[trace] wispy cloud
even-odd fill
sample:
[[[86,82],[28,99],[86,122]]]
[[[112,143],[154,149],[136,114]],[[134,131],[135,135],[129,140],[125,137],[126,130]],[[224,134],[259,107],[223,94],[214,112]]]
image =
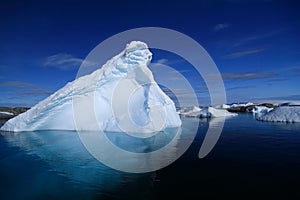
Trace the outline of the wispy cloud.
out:
[[[290,94],[292,95],[280,96],[267,97],[261,98],[253,98],[257,101],[254,102],[262,102],[263,100],[264,104],[266,102],[276,103],[274,104],[279,103],[283,103],[283,101],[290,102],[294,102],[298,104],[300,99],[300,95],[298,94]]]
[[[24,90],[20,90],[15,92],[19,95],[23,95],[36,96],[36,95],[41,96],[47,96],[51,94],[52,94],[52,92],[42,89],[28,89]]]
[[[84,60],[85,59],[79,58],[77,58],[69,54],[61,53],[47,57],[46,61],[44,62],[44,66],[49,67],[53,67],[57,68],[61,70],[69,70],[78,68]]]
[[[215,32],[228,28],[230,25],[226,23],[222,23],[218,24],[213,27],[213,31],[217,31]]]
[[[169,60],[164,58],[162,59],[160,59],[155,62],[157,63],[164,64],[168,63]]]
[[[300,75],[300,66],[296,65],[295,66],[289,67],[283,67],[276,69],[277,73],[283,74],[284,75],[290,78],[293,77],[297,77],[297,79]]]
[[[191,91],[187,89],[181,88],[172,88],[172,92],[173,92],[178,95],[189,94],[191,93]],[[163,90],[165,90],[164,88]]]
[[[295,73],[298,74],[300,73],[300,66],[295,66],[293,67],[289,67],[280,69],[283,71],[290,71]]]
[[[289,80],[290,79],[284,78],[276,78],[278,79],[274,79],[266,80],[266,82],[270,83],[277,82],[281,82]]]
[[[8,69],[8,67],[3,65],[0,65],[0,70],[4,70]]]
[[[197,94],[196,95],[200,94],[204,94],[208,93],[208,89],[206,88],[196,88],[192,89],[178,88],[166,88],[162,87],[162,90],[167,94],[171,91],[172,91],[172,95],[179,95],[176,97],[183,96],[189,96],[193,94]]]
[[[249,36],[242,38],[238,39],[233,45],[233,47],[237,47],[240,46],[253,42],[257,40],[259,40],[271,37],[279,34],[287,30],[285,29],[281,29],[277,30],[274,30],[269,32],[258,34],[249,35]]]
[[[11,96],[18,98],[18,97],[26,95],[31,96],[44,96],[49,95],[52,93],[36,84],[26,82],[18,81],[7,81],[5,82],[0,82],[0,87],[4,87],[4,88],[8,87],[11,94]]]
[[[34,87],[37,85],[29,83],[20,81],[8,81],[0,83],[0,87],[8,87],[21,88],[30,87]]]
[[[168,77],[165,79],[169,80],[174,81],[179,81],[184,80],[184,77],[181,77],[177,76],[175,77]]]
[[[223,73],[222,75],[223,79],[228,80],[249,80],[256,79],[269,78],[278,76],[278,74],[274,73]]]
[[[263,48],[259,49],[255,49],[246,51],[241,51],[229,54],[222,57],[222,58],[227,59],[231,59],[238,58],[240,57],[249,55],[261,52],[265,50],[266,49],[262,49]]]
[[[177,71],[173,71],[173,73],[185,73],[193,71],[191,70],[175,70]]]
[[[228,91],[235,90],[243,89],[256,88],[256,86],[251,85],[249,86],[238,86],[225,89]]]

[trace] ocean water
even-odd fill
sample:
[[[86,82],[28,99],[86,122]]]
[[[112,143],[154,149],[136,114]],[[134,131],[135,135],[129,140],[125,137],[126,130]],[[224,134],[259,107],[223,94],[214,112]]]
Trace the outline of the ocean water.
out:
[[[293,196],[300,197],[300,124],[269,123],[257,121],[249,114],[242,114],[226,120],[221,136],[213,149],[206,157],[199,159],[198,154],[209,124],[214,122],[206,119],[183,118],[183,124],[181,136],[177,138],[170,151],[164,152],[158,160],[162,162],[182,154],[179,159],[167,166],[154,172],[142,173],[131,173],[123,172],[110,168],[99,162],[87,151],[76,132],[68,131],[47,131],[25,132],[16,134],[12,133],[2,132],[0,136],[0,199],[168,199],[175,195],[189,199],[197,197],[196,199],[217,197],[242,198],[279,197],[288,198]],[[162,133],[148,141],[133,141],[126,136],[115,133],[107,133],[108,138],[124,150],[145,153],[156,150],[169,143],[175,136],[172,132],[168,134]],[[193,140],[190,147],[183,153],[176,148],[181,142]],[[192,133],[198,131],[194,139]]]

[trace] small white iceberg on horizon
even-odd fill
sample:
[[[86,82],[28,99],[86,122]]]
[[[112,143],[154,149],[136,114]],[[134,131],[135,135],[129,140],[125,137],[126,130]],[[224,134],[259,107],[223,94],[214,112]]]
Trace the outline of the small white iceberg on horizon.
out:
[[[238,115],[239,114],[233,113],[232,113],[224,109],[221,109],[210,107],[201,108],[197,106],[195,106],[190,109],[184,109],[180,111],[180,113],[182,116],[189,117],[206,118],[226,117],[230,117]]]
[[[0,115],[8,115],[13,116],[14,114],[10,112],[4,111],[0,111]]]

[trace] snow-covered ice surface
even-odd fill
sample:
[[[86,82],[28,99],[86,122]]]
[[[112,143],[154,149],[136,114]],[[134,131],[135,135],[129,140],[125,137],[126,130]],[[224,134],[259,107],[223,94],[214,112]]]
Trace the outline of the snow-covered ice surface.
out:
[[[281,106],[285,105],[296,106],[300,106],[300,100],[255,100],[257,101],[253,101],[258,104],[261,103],[270,103],[274,105]]]
[[[291,123],[296,122],[300,122],[300,106],[281,106],[283,107],[278,107],[269,112],[262,116],[258,117],[258,120],[266,121],[279,122],[289,122]]]
[[[212,106],[215,108],[218,109],[228,109],[232,108],[245,107],[255,105],[255,104],[251,102],[246,102],[248,103],[240,103],[224,104]]]
[[[279,106],[300,106],[300,101],[293,100],[295,101],[287,101],[278,103]]]
[[[7,115],[15,115],[13,113],[4,111],[0,111],[0,114]]]
[[[181,115],[188,117],[201,117],[201,114],[205,114],[201,112],[202,109],[197,106],[193,106],[195,107],[187,108],[183,108],[179,111]]]
[[[251,110],[249,111],[252,112],[256,117],[260,117],[260,116],[264,115],[272,110],[273,110],[273,108],[269,108],[265,106],[256,106]]]
[[[222,109],[227,109],[231,107],[232,106],[225,104],[223,104],[219,107]]]
[[[235,116],[239,114],[229,112],[226,110],[220,109],[216,109],[212,107],[209,107],[207,110],[211,117],[226,117]]]
[[[238,114],[234,113],[231,113],[226,110],[222,109],[213,108],[213,107],[204,108],[200,108],[196,106],[191,109],[184,109],[180,111],[180,114],[186,117],[197,117],[202,118],[219,117],[224,117],[235,116]]]
[[[239,107],[244,107],[254,105],[252,102],[249,102],[245,103],[236,103],[229,105],[230,108]]]
[[[152,58],[152,54],[145,43],[137,41],[133,41],[120,53],[108,61],[99,69],[88,75],[79,78],[68,84],[56,92],[27,111],[8,121],[1,127],[1,130],[10,131],[58,130],[97,130],[117,132],[122,132],[123,129],[119,127],[119,123],[128,121],[128,115],[135,126],[125,127],[132,132],[141,131],[146,133],[160,131],[167,127],[177,127],[181,125],[181,121],[173,102],[159,87],[154,80],[152,73],[147,66],[150,62]],[[94,116],[84,114],[92,106]],[[76,124],[74,117],[74,112],[76,117]],[[131,98],[125,99],[126,95]],[[120,107],[127,104],[127,107]],[[73,107],[73,102],[77,103]],[[136,127],[140,128],[134,129]]]

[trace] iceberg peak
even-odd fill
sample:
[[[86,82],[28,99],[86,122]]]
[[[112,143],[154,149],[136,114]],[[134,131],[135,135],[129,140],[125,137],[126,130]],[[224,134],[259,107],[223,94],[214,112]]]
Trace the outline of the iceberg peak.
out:
[[[129,52],[137,50],[148,50],[148,45],[146,43],[139,41],[132,41],[126,45],[125,51],[128,52]]]
[[[151,61],[152,57],[152,53],[149,50],[147,44],[144,43],[139,41],[132,41],[132,42],[126,45],[126,49],[124,51],[125,60],[129,63],[140,64],[144,64],[148,65]]]
[[[147,65],[151,62],[152,58],[152,53],[150,52],[146,43],[138,41],[133,41],[127,44],[125,49],[117,55],[108,61],[99,69],[94,72],[100,74],[100,78],[102,74],[107,77],[113,76],[114,77],[118,76],[121,77],[127,76],[129,73],[137,68],[146,68],[148,69]]]

